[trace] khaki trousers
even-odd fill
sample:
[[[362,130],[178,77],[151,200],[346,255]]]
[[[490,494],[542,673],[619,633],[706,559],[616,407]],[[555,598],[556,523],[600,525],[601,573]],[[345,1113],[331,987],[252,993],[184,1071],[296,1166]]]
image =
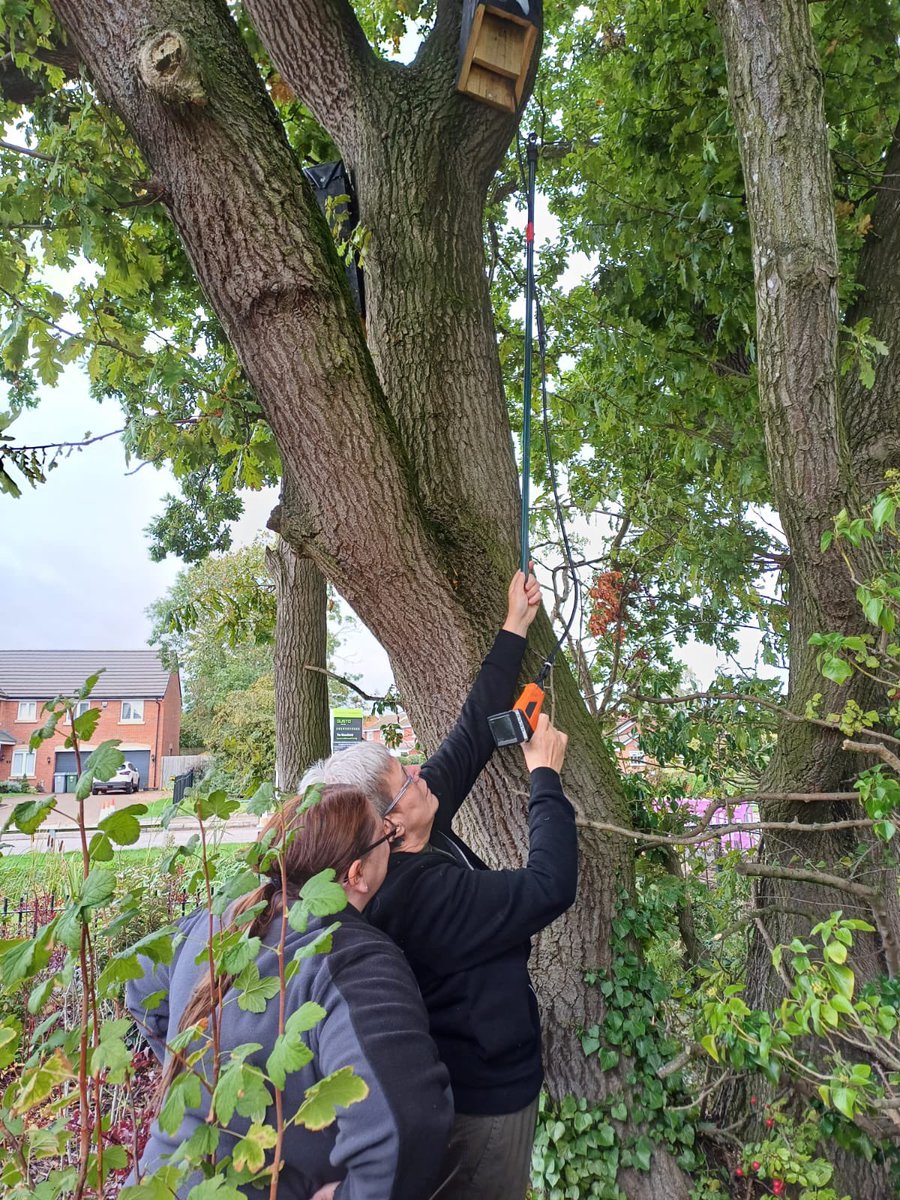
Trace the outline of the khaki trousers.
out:
[[[538,1097],[530,1105],[516,1113],[492,1116],[473,1116],[460,1114],[456,1116],[444,1162],[443,1182],[432,1195],[431,1200],[524,1200],[531,1178],[531,1159],[538,1107]]]

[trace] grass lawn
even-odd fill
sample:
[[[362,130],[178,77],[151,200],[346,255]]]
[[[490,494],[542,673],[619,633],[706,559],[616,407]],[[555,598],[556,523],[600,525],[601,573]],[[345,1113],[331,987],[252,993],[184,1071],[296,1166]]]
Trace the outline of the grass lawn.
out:
[[[73,890],[82,873],[81,852],[49,853],[41,851],[0,856],[0,905],[4,897],[16,902],[22,896],[28,897],[37,892],[62,892]],[[170,851],[162,848],[142,849],[123,848],[116,851],[114,861],[108,865],[121,872],[131,873],[139,871],[149,877],[157,870],[157,865]],[[224,844],[219,850],[224,859],[232,857],[245,848],[237,844]]]
[[[168,791],[158,794],[158,797],[151,801],[148,796],[146,799],[135,798],[132,802],[145,804],[147,808],[147,814],[141,820],[152,818],[158,819],[163,813],[172,803],[172,791]]]

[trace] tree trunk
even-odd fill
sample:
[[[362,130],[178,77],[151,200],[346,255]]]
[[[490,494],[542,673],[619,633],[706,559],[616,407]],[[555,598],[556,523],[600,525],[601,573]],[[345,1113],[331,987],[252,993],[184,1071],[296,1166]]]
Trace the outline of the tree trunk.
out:
[[[434,30],[412,68],[376,61],[344,0],[306,0],[300,13],[283,2],[248,5],[281,75],[309,102],[356,172],[362,218],[373,226],[368,278],[370,357],[328,231],[225,5],[172,0],[163,19],[149,0],[133,0],[112,10],[99,0],[55,0],[101,92],[119,110],[151,167],[196,273],[241,360],[279,445],[285,476],[277,530],[296,551],[316,563],[386,647],[411,717],[426,748],[433,748],[451,725],[504,611],[506,585],[517,561],[516,478],[483,266],[479,213],[485,191],[516,122],[454,92],[459,5],[440,2]],[[548,1084],[556,1096],[572,1091],[596,1099],[619,1089],[632,1064],[605,1073],[581,1051],[578,1030],[602,1019],[600,991],[584,984],[585,971],[611,962],[614,902],[633,888],[633,854],[626,842],[591,833],[582,839],[579,904],[542,939],[533,961],[547,1029]],[[566,668],[558,666],[548,704],[569,737],[566,786],[584,814],[627,825],[628,812],[617,772]],[[469,811],[467,834],[495,862],[515,861],[524,850],[524,774],[520,755],[506,750],[488,768]],[[658,1150],[651,1171],[629,1178],[630,1197],[686,1196],[688,1188],[670,1156]],[[533,671],[554,643],[550,623],[542,614],[531,634],[528,669]],[[623,1144],[637,1132],[624,1122]]]
[[[857,413],[851,424],[854,454],[852,459],[838,393],[838,261],[831,173],[821,75],[805,0],[718,0],[715,6],[725,48],[731,105],[739,141],[751,227],[756,295],[760,406],[763,415],[772,489],[791,551],[789,594],[791,618],[788,707],[801,714],[816,692],[823,694],[822,712],[840,712],[849,697],[871,708],[872,684],[858,676],[840,687],[821,677],[808,637],[815,632],[861,633],[865,628],[852,581],[835,551],[820,553],[820,538],[841,508],[859,509],[861,478],[868,497],[876,485],[869,465],[860,470],[865,451]],[[806,918],[782,912],[766,919],[766,935],[755,938],[748,966],[746,997],[750,1005],[772,1009],[782,988],[770,958],[770,945],[803,935],[828,912],[855,907],[846,893],[819,885],[761,879],[757,903],[807,910]],[[809,723],[785,722],[761,788],[768,793],[843,791],[863,765],[842,751],[842,735]],[[764,839],[759,854],[768,864],[846,862],[859,837],[797,832]],[[855,1195],[886,1198],[892,1193],[883,1170],[841,1154],[839,1164],[843,1185]],[[811,822],[847,816],[847,805],[795,805],[770,801],[760,806],[763,820]],[[863,979],[885,971],[884,944],[879,935],[857,935],[852,964]],[[896,895],[896,875],[882,862],[884,896]],[[896,440],[896,420],[891,428],[878,430]]]
[[[277,596],[274,663],[276,725],[276,782],[283,791],[295,791],[305,771],[316,760],[327,756],[331,751],[329,704],[327,680],[327,597],[325,580],[313,563],[297,555],[282,538],[266,551],[267,568],[275,583]]]

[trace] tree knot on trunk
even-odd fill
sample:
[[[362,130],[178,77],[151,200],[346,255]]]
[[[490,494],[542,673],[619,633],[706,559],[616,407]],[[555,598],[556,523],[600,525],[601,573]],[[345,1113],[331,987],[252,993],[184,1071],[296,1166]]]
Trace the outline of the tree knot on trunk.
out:
[[[207,104],[207,96],[191,49],[181,33],[170,29],[153,36],[140,47],[138,61],[139,73],[144,83],[167,103],[203,105]]]

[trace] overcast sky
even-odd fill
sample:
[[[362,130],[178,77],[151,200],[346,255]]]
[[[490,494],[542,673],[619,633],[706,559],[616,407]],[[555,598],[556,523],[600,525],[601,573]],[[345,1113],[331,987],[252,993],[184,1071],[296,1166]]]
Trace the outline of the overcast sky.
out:
[[[171,557],[158,564],[150,561],[145,527],[159,510],[165,493],[178,491],[171,472],[127,462],[119,438],[110,438],[60,460],[43,485],[33,488],[25,484],[20,499],[0,494],[0,649],[132,649],[144,647],[151,628],[144,610],[170,587],[183,563]],[[55,389],[45,389],[38,409],[23,413],[7,431],[18,443],[39,444],[82,439],[87,432],[95,435],[120,427],[122,417],[114,403],[101,405],[90,399],[85,373],[72,366]],[[384,691],[391,679],[386,655],[361,624],[356,634],[348,635],[336,666],[341,673],[363,674],[365,690]],[[246,496],[246,514],[235,529],[235,544],[248,543],[262,531],[277,494],[270,492]]]

